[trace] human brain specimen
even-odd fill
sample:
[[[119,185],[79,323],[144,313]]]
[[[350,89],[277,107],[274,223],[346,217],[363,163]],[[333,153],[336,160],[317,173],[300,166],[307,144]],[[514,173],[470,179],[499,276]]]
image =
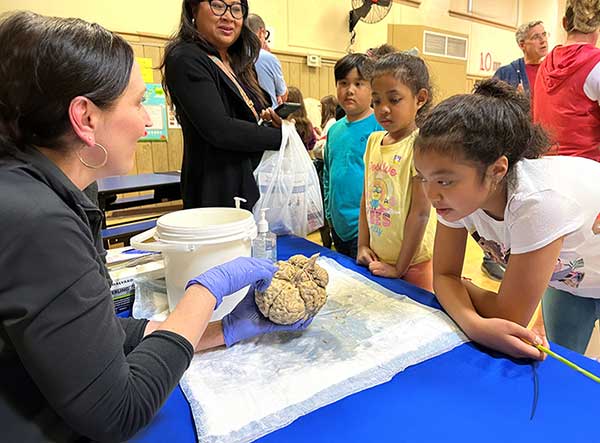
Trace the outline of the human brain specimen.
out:
[[[318,253],[309,259],[302,255],[295,255],[286,261],[279,261],[275,264],[280,268],[274,275],[271,285],[263,292],[255,291],[255,301],[261,313],[273,322],[282,325],[287,325],[314,317],[327,301],[326,287],[329,278],[327,272],[316,263]]]

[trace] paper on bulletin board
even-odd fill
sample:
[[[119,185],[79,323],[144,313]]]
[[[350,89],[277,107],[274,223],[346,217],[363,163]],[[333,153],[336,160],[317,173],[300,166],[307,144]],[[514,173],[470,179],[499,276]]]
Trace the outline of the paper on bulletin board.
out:
[[[176,117],[176,114],[174,106],[170,106],[167,110],[168,114],[168,129],[181,129],[181,127]]]
[[[137,61],[140,67],[144,83],[152,83],[154,80],[153,70],[152,63],[152,59],[144,57],[136,57],[136,61]]]
[[[144,100],[144,105],[152,121],[152,126],[147,129],[147,135],[139,140],[141,141],[168,141],[167,110],[165,94],[161,84],[159,83],[146,83],[146,92]]]

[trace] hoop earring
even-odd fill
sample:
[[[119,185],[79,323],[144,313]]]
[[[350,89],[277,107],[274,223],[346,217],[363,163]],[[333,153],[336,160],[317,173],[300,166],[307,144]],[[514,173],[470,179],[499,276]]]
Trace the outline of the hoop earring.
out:
[[[78,151],[77,155],[81,163],[85,166],[91,169],[99,169],[106,165],[108,158],[108,152],[106,148],[102,145],[98,143],[93,144],[98,147],[102,150],[104,154],[104,158],[102,162],[101,163],[97,165],[93,165],[84,160],[81,156],[81,151]]]

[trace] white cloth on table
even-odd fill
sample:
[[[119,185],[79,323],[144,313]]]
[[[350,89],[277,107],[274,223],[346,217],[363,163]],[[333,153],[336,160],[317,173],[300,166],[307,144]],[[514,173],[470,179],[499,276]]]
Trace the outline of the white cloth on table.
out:
[[[302,332],[273,334],[239,343],[230,348],[221,348],[196,355],[180,383],[191,406],[199,441],[232,443],[251,441],[285,426],[305,414],[357,392],[390,380],[394,375],[408,367],[453,349],[467,340],[465,336],[446,314],[439,310],[422,305],[403,295],[397,294],[340,265],[332,259],[320,257],[318,263],[329,272],[328,301],[307,330]]]

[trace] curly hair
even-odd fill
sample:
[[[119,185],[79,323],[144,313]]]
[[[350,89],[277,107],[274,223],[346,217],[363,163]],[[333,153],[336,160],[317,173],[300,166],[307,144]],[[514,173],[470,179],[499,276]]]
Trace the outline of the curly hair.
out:
[[[566,30],[568,33],[573,32],[579,32],[587,34],[596,31],[600,26],[600,0],[567,0],[565,14],[566,22]]]
[[[538,158],[546,152],[550,144],[548,137],[540,126],[531,122],[529,98],[506,83],[494,78],[477,82],[473,94],[456,95],[445,100],[436,106],[428,115],[415,142],[415,152],[435,152],[472,163],[477,167],[483,181],[487,167],[503,156],[507,157],[510,171],[519,160]]]

